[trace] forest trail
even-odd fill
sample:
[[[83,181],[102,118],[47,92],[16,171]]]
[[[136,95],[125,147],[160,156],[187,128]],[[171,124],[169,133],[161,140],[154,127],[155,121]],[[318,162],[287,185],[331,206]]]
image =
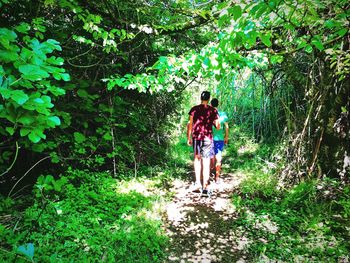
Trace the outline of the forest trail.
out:
[[[168,261],[171,262],[245,262],[244,247],[249,241],[239,229],[232,230],[232,222],[237,219],[238,214],[231,200],[231,196],[238,187],[244,175],[240,173],[228,173],[221,176],[222,181],[220,187],[214,187],[214,191],[212,197],[204,197],[199,193],[192,192],[190,189],[190,182],[186,182],[179,180],[173,181],[173,189],[175,193],[173,200],[167,207],[167,216],[166,225],[167,233],[171,240]]]

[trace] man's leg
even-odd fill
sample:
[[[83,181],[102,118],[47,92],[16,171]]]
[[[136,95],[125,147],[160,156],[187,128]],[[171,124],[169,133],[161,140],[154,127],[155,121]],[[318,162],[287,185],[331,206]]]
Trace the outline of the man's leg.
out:
[[[215,169],[216,171],[215,166],[216,166],[215,163],[215,156],[211,158],[210,161],[210,176],[213,174],[215,174]]]
[[[224,141],[219,141],[217,144],[217,149],[215,157],[216,161],[216,167],[215,182],[218,182],[220,175],[221,171],[222,155],[224,147]]]
[[[214,148],[213,141],[209,139],[205,139],[203,143],[203,147],[201,149],[202,162],[203,178],[203,189],[206,190],[209,184],[210,173],[210,169],[211,159],[214,155]]]
[[[202,144],[202,142],[198,140],[193,139],[194,158],[194,162],[195,180],[195,187],[197,188],[201,188],[201,155],[200,151]]]
[[[216,143],[217,145],[217,141],[213,141],[213,151],[212,155],[213,155],[211,159],[210,170],[211,174],[214,174],[214,178],[215,180],[216,168],[216,160],[217,148]]]
[[[205,159],[204,157],[202,158],[203,164],[203,189],[207,189],[207,187],[209,183],[210,167],[210,157],[206,157]]]
[[[216,159],[216,168],[215,166],[216,170],[215,177],[215,182],[218,182],[221,171],[221,162],[222,158],[221,153],[219,156],[219,154],[215,157]]]
[[[194,161],[194,165],[195,175],[196,183],[195,181],[196,186],[200,186],[201,184],[201,156],[199,155],[195,155]]]

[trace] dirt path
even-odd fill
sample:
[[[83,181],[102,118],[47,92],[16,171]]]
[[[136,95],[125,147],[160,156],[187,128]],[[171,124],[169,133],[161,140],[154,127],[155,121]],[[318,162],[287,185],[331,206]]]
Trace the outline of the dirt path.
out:
[[[237,212],[231,202],[231,196],[238,187],[242,176],[236,173],[232,174],[227,174],[222,176],[222,182],[220,187],[215,187],[212,197],[202,197],[199,193],[195,193],[190,190],[190,182],[185,182],[178,180],[174,181],[173,186],[176,193],[172,203],[167,206],[167,230],[171,240],[171,246],[168,252],[170,255],[168,259],[169,262],[245,262],[245,258],[243,248],[248,242],[243,233],[237,233],[237,229],[233,230],[232,226],[232,222],[237,219]]]

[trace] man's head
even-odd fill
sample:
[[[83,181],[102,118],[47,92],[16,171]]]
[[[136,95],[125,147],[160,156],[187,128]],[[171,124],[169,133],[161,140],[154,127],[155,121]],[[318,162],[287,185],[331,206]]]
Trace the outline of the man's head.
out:
[[[201,100],[204,101],[209,101],[210,97],[210,92],[208,91],[203,91],[201,94]]]
[[[211,106],[213,107],[217,107],[219,103],[217,98],[215,98],[211,100]]]

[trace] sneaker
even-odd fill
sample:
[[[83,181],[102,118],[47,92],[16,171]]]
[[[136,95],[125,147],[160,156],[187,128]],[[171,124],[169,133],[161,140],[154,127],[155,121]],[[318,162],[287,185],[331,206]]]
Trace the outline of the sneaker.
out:
[[[211,193],[211,191],[207,189],[203,189],[202,192],[202,196],[206,196],[210,197]]]

